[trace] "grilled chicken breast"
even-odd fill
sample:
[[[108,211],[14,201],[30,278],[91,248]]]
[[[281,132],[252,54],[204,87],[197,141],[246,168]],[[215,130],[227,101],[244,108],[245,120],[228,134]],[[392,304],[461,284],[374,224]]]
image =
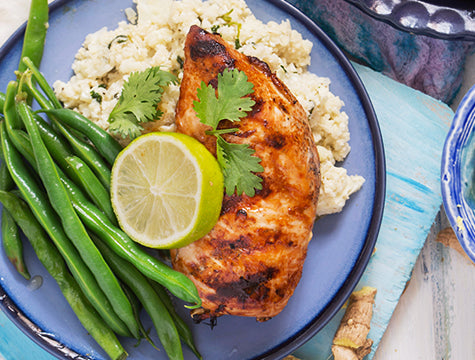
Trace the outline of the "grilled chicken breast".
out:
[[[192,26],[186,39],[184,73],[176,113],[177,131],[193,136],[204,144],[212,153],[216,152],[215,137],[204,134],[210,128],[199,121],[193,108],[201,81],[216,87],[217,75],[227,68],[236,68],[244,72],[255,87],[251,97],[255,102],[252,111],[239,122],[230,123],[223,126],[240,128],[236,133],[224,135],[228,142],[249,144],[261,161],[264,171],[258,174],[263,180],[263,189],[258,191],[254,197],[238,194],[224,197],[220,218],[211,232],[199,240],[185,247],[172,251],[172,261],[174,268],[186,274],[196,285],[203,302],[202,309],[193,313],[194,319],[201,320],[226,314],[255,317],[264,320],[275,316],[285,307],[300,279],[315,217],[320,183],[319,160],[305,111],[288,89],[270,70],[267,64],[256,58],[243,55],[230,46],[217,35],[211,34],[196,26]]]

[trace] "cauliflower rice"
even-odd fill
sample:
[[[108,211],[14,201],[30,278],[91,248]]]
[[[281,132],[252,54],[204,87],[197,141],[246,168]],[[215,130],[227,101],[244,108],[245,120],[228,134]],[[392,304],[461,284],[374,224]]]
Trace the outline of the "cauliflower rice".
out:
[[[58,81],[54,84],[56,94],[66,107],[75,109],[103,128],[108,129],[108,117],[119,98],[123,84],[131,72],[142,71],[152,66],[157,66],[182,76],[181,62],[184,58],[184,41],[190,25],[197,25],[209,31],[217,30],[225,40],[232,44],[239,38],[240,51],[247,55],[254,56],[266,62],[297,98],[308,114],[309,121],[320,156],[322,181],[317,216],[340,212],[350,195],[359,190],[365,179],[356,175],[348,175],[346,169],[336,166],[336,162],[344,160],[350,151],[347,113],[340,111],[344,103],[329,91],[330,80],[306,71],[310,61],[311,42],[302,38],[301,34],[292,29],[289,21],[263,23],[254,17],[244,0],[229,0],[225,2],[218,0],[177,0],[136,0],[138,10],[127,9],[126,13],[130,22],[121,22],[115,30],[105,28],[88,35],[73,64],[74,76],[66,83]],[[145,131],[174,131],[175,108],[179,94],[179,85],[171,85],[166,89],[159,107],[163,114],[160,120],[144,124]],[[100,94],[101,100],[97,99],[92,93]]]

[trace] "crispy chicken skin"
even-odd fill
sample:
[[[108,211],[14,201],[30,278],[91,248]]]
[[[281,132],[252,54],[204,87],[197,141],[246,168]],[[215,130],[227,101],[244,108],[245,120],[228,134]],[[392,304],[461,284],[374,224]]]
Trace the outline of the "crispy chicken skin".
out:
[[[221,37],[207,32],[197,26],[192,26],[186,39],[184,73],[176,113],[177,131],[193,136],[203,143],[211,152],[215,153],[215,138],[204,133],[210,128],[199,121],[193,108],[193,101],[197,99],[197,89],[203,81],[216,87],[217,75],[227,68],[236,68],[244,72],[255,87],[251,97],[255,102],[252,111],[239,122],[231,123],[224,121],[221,127],[239,127],[238,132],[225,135],[226,141],[234,143],[245,143],[255,150],[265,171],[257,174],[263,179],[263,189],[258,191],[254,197],[243,195],[225,195],[219,220],[211,232],[199,240],[183,248],[172,250],[172,261],[174,268],[186,274],[196,285],[203,302],[202,308],[192,314],[197,321],[226,314],[255,317],[259,320],[265,320],[275,316],[283,310],[300,280],[315,217],[320,183],[319,161],[317,152],[307,120],[305,111],[283,83],[271,72],[267,64],[256,58],[243,55],[223,41]]]

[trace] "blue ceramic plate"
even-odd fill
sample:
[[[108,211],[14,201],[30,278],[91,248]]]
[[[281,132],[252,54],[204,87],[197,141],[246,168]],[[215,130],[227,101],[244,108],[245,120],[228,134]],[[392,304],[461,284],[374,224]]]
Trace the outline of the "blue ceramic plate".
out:
[[[350,174],[364,175],[366,181],[361,190],[353,196],[341,213],[322,218],[316,223],[301,281],[288,305],[282,313],[265,323],[257,323],[254,318],[222,316],[214,329],[204,324],[190,324],[198,347],[205,359],[276,359],[282,357],[301,345],[323,327],[344,303],[357,283],[372,253],[382,217],[385,185],[385,165],[381,135],[371,104],[360,80],[349,62],[328,37],[304,15],[282,0],[249,0],[248,4],[258,18],[264,21],[289,19],[293,27],[313,43],[311,71],[332,80],[331,90],[345,101],[344,110],[349,114],[352,151],[344,163]],[[15,273],[2,251],[0,255],[0,297],[3,310],[31,337],[47,350],[62,358],[75,358],[74,352],[85,358],[102,359],[107,357],[81,326],[60,293],[55,283],[38,262],[30,247],[26,246],[27,262],[31,273],[44,278],[43,286],[33,292],[27,288],[28,283]],[[117,0],[113,2],[106,0],[57,0],[51,7],[49,27],[41,70],[50,82],[60,79],[66,81],[72,75],[71,64],[86,35],[103,27],[115,28],[119,21],[125,20],[124,9],[133,6],[132,0]],[[22,42],[22,27],[0,52],[0,89],[4,89],[18,63]],[[158,352],[144,342],[136,348],[134,340],[124,339],[123,343],[130,354],[130,359],[165,359],[164,351]],[[187,310],[177,303],[181,315],[188,320]],[[185,349],[185,359],[193,359],[192,353]],[[146,320],[146,328],[151,328],[151,322]]]
[[[461,245],[470,258],[475,262],[475,85],[468,92],[462,100],[456,112],[444,146],[442,158],[442,169],[441,180],[443,201],[447,216],[454,230]]]

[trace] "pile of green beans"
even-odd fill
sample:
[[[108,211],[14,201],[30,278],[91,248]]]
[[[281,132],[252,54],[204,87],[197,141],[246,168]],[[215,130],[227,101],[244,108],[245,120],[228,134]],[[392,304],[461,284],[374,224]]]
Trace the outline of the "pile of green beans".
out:
[[[162,345],[171,359],[182,359],[181,339],[200,358],[189,331],[181,320],[171,313],[171,309],[165,305],[155,289],[150,287],[150,280],[160,284],[176,296],[197,306],[201,303],[196,288],[186,276],[172,269],[151,255],[128,237],[117,225],[112,213],[104,208],[104,198],[98,201],[97,196],[105,196],[109,205],[108,191],[87,164],[91,159],[84,160],[88,153],[76,153],[68,140],[74,134],[70,131],[68,138],[54,131],[46,122],[33,113],[17,82],[11,82],[7,88],[3,111],[5,117],[0,126],[0,137],[6,164],[12,178],[35,217],[60,252],[73,278],[85,297],[110,329],[118,335],[139,337],[141,324],[137,323],[131,303],[121,287],[124,283],[131,288],[138,297],[141,304],[150,315]],[[70,110],[44,109],[56,123],[66,126],[62,119],[78,117]],[[126,268],[142,281],[132,281],[121,270]],[[37,175],[31,173],[26,163],[30,164]],[[104,132],[110,142],[112,138],[108,133]],[[91,240],[90,232],[94,234],[95,242]],[[139,295],[143,290],[148,296]],[[35,179],[42,180],[39,185]],[[95,152],[95,147],[89,146]],[[85,168],[78,171],[78,167]]]
[[[26,203],[22,200],[10,192],[0,191],[0,201],[6,209],[8,209],[14,219],[29,240],[39,259],[48,271],[57,282],[61,291],[85,328],[91,335],[104,349],[112,359],[125,359],[127,354],[114,333],[105,323],[86,298],[75,280],[71,275],[62,257],[45,232]]]
[[[189,308],[201,307],[201,300],[192,281],[150,254],[126,235],[119,227],[110,202],[110,169],[122,147],[111,135],[74,111],[64,109],[38,68],[41,60],[48,21],[48,0],[32,0],[17,77],[20,80],[9,82],[5,93],[0,93],[0,165],[0,201],[3,205],[1,230],[4,250],[17,271],[27,279],[31,278],[23,258],[23,244],[20,229],[28,240],[41,263],[57,282],[62,293],[87,331],[112,359],[124,360],[128,355],[117,336],[151,339],[140,321],[139,313],[142,308],[149,314],[163,348],[170,359],[183,359],[182,343],[188,346],[198,359],[202,359],[193,341],[192,333],[183,320],[177,315],[167,292],[190,304]],[[34,112],[31,107],[33,98],[40,106],[41,110]],[[42,118],[40,114],[47,114],[49,122]]]

